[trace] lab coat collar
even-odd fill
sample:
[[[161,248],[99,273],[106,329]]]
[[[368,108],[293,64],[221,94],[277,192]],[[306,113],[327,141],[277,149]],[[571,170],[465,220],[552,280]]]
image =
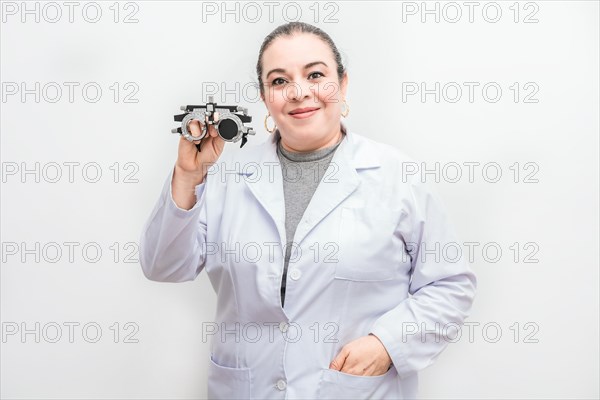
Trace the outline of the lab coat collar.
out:
[[[379,156],[373,147],[371,142],[365,142],[362,137],[357,137],[357,134],[352,131],[348,130],[344,122],[340,121],[341,128],[345,135],[340,146],[336,151],[336,153],[340,151],[343,144],[348,148],[344,151],[349,163],[356,169],[379,167],[380,165]],[[270,144],[273,145],[271,151],[276,149],[277,142],[280,138],[280,134],[277,128],[271,138],[264,143],[266,145]]]
[[[380,167],[379,155],[374,142],[349,130],[341,122],[342,128],[347,133],[335,152],[330,164],[331,169],[327,171],[312,197],[296,230],[293,241],[299,245],[307,234],[344,200],[358,188],[360,182],[357,170],[367,168],[375,168]],[[249,177],[244,179],[250,191],[276,224],[283,250],[286,243],[285,216],[285,204],[281,166],[277,154],[277,137],[273,137],[256,146],[246,153],[248,162],[257,163],[262,167],[258,171],[260,177],[252,172],[243,173]],[[265,166],[275,167],[266,170]]]

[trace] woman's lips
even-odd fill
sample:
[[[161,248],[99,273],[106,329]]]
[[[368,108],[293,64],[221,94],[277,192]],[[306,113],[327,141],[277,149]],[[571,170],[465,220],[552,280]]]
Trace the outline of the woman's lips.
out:
[[[320,109],[315,109],[311,111],[310,111],[292,114],[289,115],[296,119],[304,119],[309,118],[316,113]]]

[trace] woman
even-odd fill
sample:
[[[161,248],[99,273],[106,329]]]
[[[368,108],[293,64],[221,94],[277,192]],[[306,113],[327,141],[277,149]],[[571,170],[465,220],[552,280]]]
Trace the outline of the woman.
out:
[[[349,111],[345,98],[349,78],[335,44],[327,34],[312,25],[297,22],[282,25],[265,38],[256,67],[263,101],[267,109],[266,129],[275,132],[266,142],[220,158],[225,143],[211,126],[199,153],[195,145],[181,137],[177,162],[168,177],[159,200],[144,229],[141,240],[140,262],[148,280],[177,282],[193,280],[205,268],[217,296],[216,320],[203,326],[212,339],[208,381],[208,398],[415,398],[418,371],[433,363],[470,311],[477,280],[462,257],[445,260],[444,254],[432,254],[432,250],[457,241],[438,197],[414,175],[403,177],[402,164],[414,161],[393,148],[350,131],[339,119]],[[189,128],[198,137],[199,125],[194,121]]]

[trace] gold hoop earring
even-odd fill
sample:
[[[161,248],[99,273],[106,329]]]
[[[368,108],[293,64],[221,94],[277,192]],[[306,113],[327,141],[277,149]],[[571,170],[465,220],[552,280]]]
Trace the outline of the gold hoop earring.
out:
[[[270,113],[269,113],[265,116],[264,123],[265,130],[271,134],[273,134],[277,127],[274,125],[272,129],[269,129],[267,123],[268,118],[270,117]]]
[[[345,110],[345,111],[341,113],[342,117],[346,118],[348,116],[350,109],[350,108],[346,100],[344,100]]]

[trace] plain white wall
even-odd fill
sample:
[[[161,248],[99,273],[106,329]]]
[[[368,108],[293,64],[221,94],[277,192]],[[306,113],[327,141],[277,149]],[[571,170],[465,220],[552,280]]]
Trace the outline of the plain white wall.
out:
[[[300,9],[303,21],[317,25],[333,36],[343,55],[349,74],[350,130],[395,146],[433,168],[438,161],[442,175],[437,183],[431,174],[427,179],[439,191],[463,242],[476,242],[472,264],[479,283],[470,326],[419,379],[422,398],[599,398],[598,271],[598,139],[599,5],[594,1],[476,2],[471,11],[465,2],[367,2],[277,3],[271,21],[268,7],[228,3],[237,13],[222,15],[222,2],[200,2],[76,2],[70,20],[68,4],[2,2],[1,53],[2,260],[1,277],[1,396],[5,398],[196,398],[205,396],[208,343],[201,341],[201,324],[214,318],[215,296],[204,271],[195,282],[168,284],[146,281],[138,263],[135,245],[176,156],[178,137],[170,134],[179,105],[205,101],[207,81],[233,91],[226,96],[220,90],[215,100],[248,105],[257,134],[247,147],[266,139],[263,122],[266,111],[252,87],[258,50],[265,35]],[[432,92],[421,99],[421,85],[433,90],[439,82],[439,103]],[[226,145],[226,151],[245,151],[237,144]],[[478,162],[470,182],[468,163]],[[458,164],[463,177],[453,183]],[[94,103],[98,86],[103,92]],[[102,334],[93,342],[98,326]]]

